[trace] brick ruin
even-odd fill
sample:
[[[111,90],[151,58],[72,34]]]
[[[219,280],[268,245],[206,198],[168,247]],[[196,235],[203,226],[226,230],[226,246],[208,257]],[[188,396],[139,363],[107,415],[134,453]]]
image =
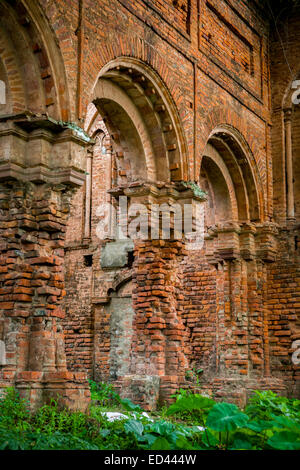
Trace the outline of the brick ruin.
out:
[[[33,408],[57,394],[63,403],[75,409],[85,409],[89,401],[88,378],[113,383],[119,392],[149,410],[166,401],[180,387],[202,391],[243,405],[253,389],[270,389],[284,395],[300,398],[300,371],[297,353],[300,346],[300,157],[300,11],[296,1],[290,0],[286,9],[279,0],[270,7],[262,0],[0,0],[0,375],[0,389],[14,385],[23,396],[29,397]],[[205,214],[204,244],[197,250],[189,250],[186,238],[178,239],[172,227],[167,240],[161,230],[156,239],[121,240],[109,233],[104,237],[99,236],[99,224],[103,223],[103,203],[112,205],[104,226],[110,228],[120,196],[126,196],[130,207],[143,203],[148,217],[152,204],[200,204]]]

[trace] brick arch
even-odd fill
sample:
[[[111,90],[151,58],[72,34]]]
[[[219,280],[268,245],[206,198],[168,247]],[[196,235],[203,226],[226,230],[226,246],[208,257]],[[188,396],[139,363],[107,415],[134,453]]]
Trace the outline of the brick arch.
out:
[[[136,176],[142,177],[146,169],[148,178],[152,180],[156,180],[156,169],[154,153],[150,137],[142,117],[138,109],[124,91],[119,87],[115,85],[108,80],[99,80],[94,91],[94,102],[97,108],[99,107],[101,114],[107,113],[108,117],[106,117],[107,127],[110,128],[112,134],[120,133],[121,148],[127,147],[124,151],[126,158],[126,151],[129,153],[132,163],[135,167]],[[141,163],[141,159],[145,160],[145,166]],[[137,167],[140,167],[140,175]],[[114,117],[109,116],[114,113]]]
[[[9,86],[12,91],[12,111],[28,110],[34,113],[48,114],[59,120],[68,120],[69,114],[69,104],[68,91],[62,57],[52,32],[37,2],[30,0],[24,2],[17,0],[10,2],[2,0],[1,5],[4,12],[0,19],[0,26],[1,34],[0,41],[4,64],[8,71]]]
[[[110,138],[109,133],[97,109],[93,103],[90,103],[88,110],[87,117],[85,122],[85,126],[84,128],[86,132],[94,138],[95,134],[100,130],[104,133],[106,138]]]
[[[130,57],[122,56],[106,64],[101,70],[98,76],[90,99],[101,109],[101,99],[107,109],[102,109],[102,113],[107,115],[107,123],[109,127],[109,116],[117,113],[116,109],[109,111],[105,93],[110,100],[119,104],[128,115],[138,132],[147,164],[147,180],[175,181],[188,179],[187,147],[186,141],[178,111],[169,90],[165,85],[156,71],[140,60]]]
[[[229,171],[222,157],[216,148],[210,142],[206,146],[203,154],[201,170],[204,174],[204,181],[208,187],[208,191],[214,210],[212,214],[208,203],[207,205],[207,209],[210,214],[206,214],[212,225],[219,222],[232,221],[238,221],[239,216],[238,211],[238,198],[236,194],[233,181]]]
[[[251,131],[247,127],[247,121],[237,114],[234,109],[227,107],[229,108],[217,108],[207,115],[207,119],[203,122],[202,133],[202,140],[200,144],[201,148],[199,154],[202,155],[203,150],[212,131],[219,126],[228,126],[237,136],[249,157],[249,161],[253,170],[257,175],[258,180],[260,181],[260,177],[256,159],[255,160],[255,155],[259,155],[261,151],[258,144]],[[199,170],[201,163],[201,159],[197,163],[196,174],[199,174]]]
[[[116,292],[117,291],[123,287],[126,284],[132,281],[133,277],[133,271],[132,269],[128,269],[120,272],[115,275],[115,276],[111,286],[112,291]]]
[[[33,41],[38,41],[42,52],[38,55],[39,66],[42,76],[45,77],[44,86],[46,97],[51,102],[53,98],[54,104],[48,107],[48,113],[53,115],[59,119],[66,121],[71,120],[71,110],[69,90],[64,62],[62,52],[62,48],[63,44],[60,43],[58,47],[56,38],[54,32],[41,7],[36,0],[26,0],[27,9],[31,16],[34,27],[31,32]],[[64,16],[63,24],[67,24],[67,20]],[[62,17],[58,11],[58,18]],[[50,8],[53,12],[54,5]],[[64,32],[60,35],[64,38]]]
[[[117,38],[109,37],[109,43],[102,42],[101,47],[96,50],[93,62],[88,64],[89,75],[84,77],[86,82],[83,92],[83,105],[86,108],[90,102],[90,90],[92,90],[100,75],[99,71],[109,63],[114,60],[121,58],[130,58],[134,60],[139,61],[153,69],[157,74],[168,91],[174,102],[178,102],[182,96],[182,91],[178,85],[175,77],[171,72],[167,62],[152,46],[139,37],[119,34]]]
[[[21,73],[16,56],[12,48],[2,30],[0,28],[0,58],[3,64],[6,74],[7,83],[5,82],[10,94],[10,99],[8,105],[8,111],[12,113],[16,113],[23,110],[26,106],[26,98]],[[9,86],[12,84],[13,82],[13,86]]]
[[[234,185],[238,207],[239,220],[248,221],[246,220],[263,221],[265,210],[264,203],[263,188],[257,164],[250,146],[240,131],[232,125],[227,124],[217,124],[210,132],[207,137],[207,143],[211,144],[222,155],[226,165],[228,167]],[[216,122],[220,119],[221,115],[215,115]],[[201,155],[205,156],[205,147]],[[238,123],[231,118],[231,122]],[[202,156],[199,162],[201,166]],[[210,119],[211,125],[214,120]],[[253,148],[256,147],[252,141]],[[200,175],[200,168],[197,174]],[[243,124],[242,128],[246,129]]]

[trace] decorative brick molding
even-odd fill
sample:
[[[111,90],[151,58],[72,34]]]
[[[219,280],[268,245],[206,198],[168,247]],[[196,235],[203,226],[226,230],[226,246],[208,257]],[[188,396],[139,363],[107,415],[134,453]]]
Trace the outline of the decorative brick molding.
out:
[[[3,155],[0,166],[1,242],[1,277],[0,302],[2,329],[2,339],[6,347],[6,364],[1,367],[1,386],[13,384],[22,392],[22,396],[29,395],[33,407],[40,405],[43,401],[58,394],[62,402],[73,407],[86,407],[89,394],[88,385],[83,375],[75,375],[67,371],[64,337],[62,322],[64,317],[63,300],[66,293],[64,289],[64,240],[71,199],[77,187],[83,182],[84,154],[87,142],[70,130],[48,119],[41,119],[27,115],[1,120],[1,135]],[[71,153],[73,161],[71,166],[69,158]]]
[[[86,147],[93,141],[80,129],[67,123],[60,123],[48,117],[35,115],[30,112],[0,117],[0,142],[1,146],[0,161],[0,179],[3,181],[11,178],[28,182],[32,181],[37,183],[46,182],[56,184],[66,183],[75,186],[81,186],[85,179],[84,168],[85,170]],[[73,160],[70,166],[70,155]]]

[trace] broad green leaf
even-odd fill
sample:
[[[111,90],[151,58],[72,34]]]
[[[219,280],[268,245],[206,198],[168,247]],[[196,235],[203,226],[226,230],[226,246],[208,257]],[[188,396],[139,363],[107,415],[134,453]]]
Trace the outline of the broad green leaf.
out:
[[[229,450],[251,450],[252,448],[252,444],[248,441],[239,439],[235,439],[233,443],[229,448]]]
[[[171,434],[165,436],[171,444],[172,444],[177,447],[179,442],[183,439],[187,442],[186,437],[180,432],[176,430],[172,431],[174,432],[169,433]]]
[[[216,403],[210,411],[207,418],[206,425],[210,428],[216,431],[231,431],[240,428],[244,427],[249,419],[249,417],[240,411],[236,405],[228,403]]]
[[[284,432],[279,432],[274,434],[267,442],[270,446],[276,449],[281,450],[300,450],[300,444],[299,435],[293,432],[287,431],[282,431]]]
[[[271,421],[267,421],[259,420],[257,421],[253,421],[246,423],[245,427],[259,433],[267,429],[272,429],[273,425],[272,425]]]
[[[198,428],[197,426],[193,426],[191,427],[183,425],[178,425],[178,427],[177,428],[180,433],[186,437],[192,437],[195,432],[196,432],[194,428]],[[197,431],[200,432],[200,430]]]
[[[201,411],[208,411],[216,403],[212,399],[199,395],[189,395],[189,396],[178,399],[175,403],[171,405],[167,411],[167,415],[171,415],[179,412],[188,411],[192,411],[196,410]]]
[[[174,425],[171,423],[164,421],[158,421],[149,426],[149,431],[155,433],[156,433],[162,436],[168,436],[174,429]]]
[[[184,436],[180,435],[178,435],[176,441],[176,449],[187,450],[189,450],[193,448],[192,446]]]
[[[167,439],[163,437],[157,437],[151,447],[151,450],[170,450],[171,448],[171,446]]]
[[[125,422],[124,427],[124,428],[127,433],[132,432],[136,435],[134,436],[141,436],[143,432],[144,428],[143,424],[140,422],[136,420],[129,420]]]
[[[153,434],[146,433],[137,440],[141,441],[142,440],[147,442],[147,448],[151,448],[151,447],[156,440],[157,438],[158,437]]]
[[[119,398],[119,401],[122,406],[128,411],[143,411],[141,407],[139,405],[135,404],[129,399],[125,398],[123,399]]]
[[[272,415],[273,421],[270,422],[272,427],[284,429],[288,429],[292,430],[300,435],[300,424],[291,419],[290,419],[285,416],[276,416]]]

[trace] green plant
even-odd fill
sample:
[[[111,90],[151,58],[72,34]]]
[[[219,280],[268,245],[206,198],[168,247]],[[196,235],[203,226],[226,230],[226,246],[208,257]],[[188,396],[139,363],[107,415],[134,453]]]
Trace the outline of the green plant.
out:
[[[60,410],[59,411],[57,403],[53,398],[49,404],[41,407],[32,418],[32,420],[35,430],[40,433],[51,434],[57,432],[65,432],[70,433],[74,436],[81,436],[85,435],[88,424],[88,417],[86,414],[79,412],[71,412],[66,409]]]
[[[139,449],[151,450],[196,449],[228,449],[232,450],[243,449],[261,449],[300,450],[300,425],[299,400],[290,400],[268,391],[260,392],[256,391],[244,410],[239,409],[236,405],[224,402],[216,402],[210,398],[181,389],[176,395],[176,402],[164,410],[164,416],[157,419],[148,417],[139,406],[126,399],[121,399],[114,391],[113,400],[125,410],[126,418],[112,423],[107,417],[101,404],[92,404],[87,413],[73,412],[67,409],[59,409],[57,402],[53,400],[48,404],[41,407],[34,413],[29,412],[29,405],[13,388],[8,388],[0,401],[0,449],[23,450],[44,450],[57,449],[61,450],[84,449],[132,450]],[[180,417],[183,422],[178,422],[178,416]]]
[[[200,384],[200,378],[199,376],[203,373],[203,369],[194,367],[192,370],[186,370],[185,375],[186,380],[188,380],[192,381],[198,385]]]
[[[195,196],[197,196],[203,199],[203,200],[207,199],[207,193],[200,188],[196,182],[192,181],[182,181],[182,184],[186,187],[192,190]]]
[[[186,397],[193,394],[193,392],[187,389],[184,389],[180,388],[177,392],[172,395],[171,394],[171,398],[176,398],[176,401],[184,397]]]
[[[137,412],[141,412],[143,411],[141,407],[138,405],[133,403],[130,399],[126,398],[122,399],[118,394],[116,397],[116,399],[120,404],[126,411]]]
[[[136,419],[129,420],[125,422],[124,427],[126,433],[130,434],[134,437],[139,448],[149,450],[194,449],[191,440],[193,434],[193,430],[185,426],[169,422],[162,419],[154,422],[142,422],[141,417],[137,417]]]
[[[245,411],[250,418],[254,418],[258,419],[267,420],[272,419],[274,415],[284,415],[297,420],[300,421],[300,400],[289,399],[285,397],[279,396],[275,393],[271,391],[255,391],[253,395],[249,400],[248,404],[246,407]]]
[[[92,400],[96,400],[101,406],[116,405],[119,401],[119,396],[114,390],[113,385],[108,383],[102,382],[97,383],[93,380],[89,380],[91,394],[91,398]]]
[[[166,413],[166,416],[171,416],[176,415],[182,420],[195,424],[199,425],[204,426],[205,419],[209,410],[214,404],[215,402],[211,399],[198,394],[188,393],[180,393],[177,397],[176,402],[170,406]]]
[[[216,403],[212,400],[197,394],[179,397],[174,404],[170,406],[166,414],[169,415],[178,414],[182,415],[188,411],[203,427],[199,448],[214,449],[280,449],[300,449],[300,428],[298,406],[298,400],[291,401],[283,397],[279,397],[272,392],[256,392],[244,412],[235,405],[228,403]]]
[[[8,387],[5,392],[4,396],[0,400],[0,426],[9,429],[19,430],[21,431],[30,428],[30,424],[28,421],[30,417],[29,404],[26,400],[20,398],[19,394],[13,387]]]

